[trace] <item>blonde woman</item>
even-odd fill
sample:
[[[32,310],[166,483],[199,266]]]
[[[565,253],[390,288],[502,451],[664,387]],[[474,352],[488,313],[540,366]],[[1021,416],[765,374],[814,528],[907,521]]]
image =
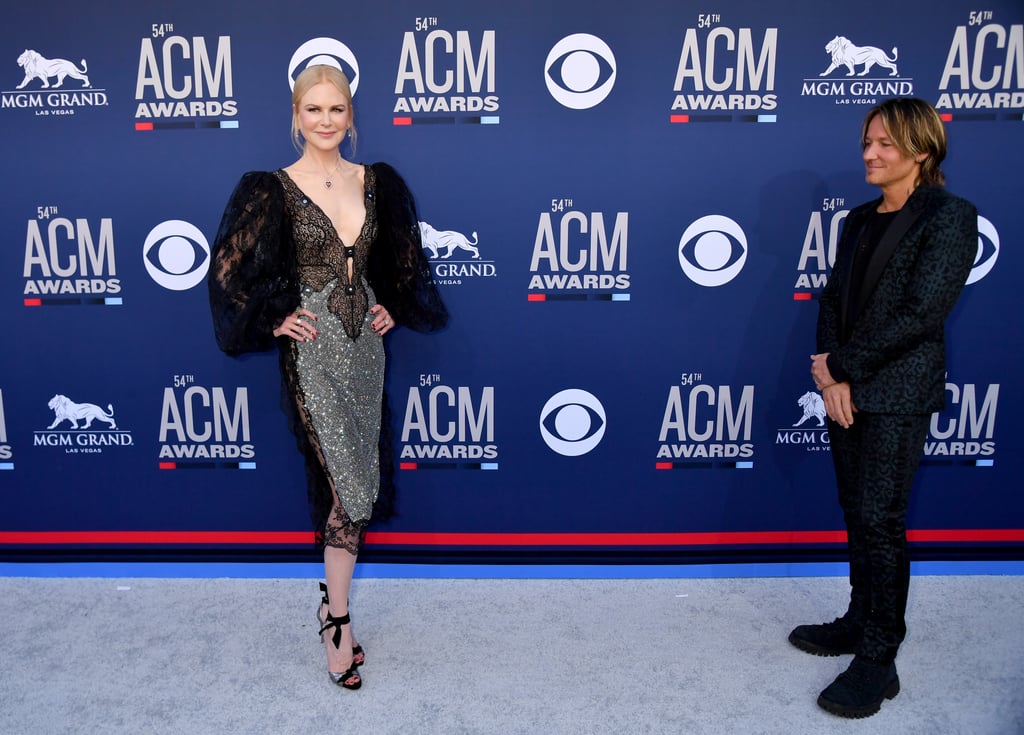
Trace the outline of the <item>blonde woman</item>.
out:
[[[420,243],[415,201],[400,176],[388,164],[359,165],[341,156],[346,138],[353,152],[356,134],[350,86],[341,70],[318,64],[305,69],[295,80],[292,103],[292,136],[302,154],[292,165],[272,172],[249,172],[242,177],[226,208],[213,248],[209,287],[216,339],[221,349],[231,355],[278,346],[293,430],[306,463],[309,497],[317,541],[323,545],[326,585],[317,615],[332,682],[353,691],[363,684],[358,670],[366,656],[353,634],[348,606],[349,590],[361,541],[379,495],[390,496],[392,469],[384,392],[385,353],[382,338],[400,325],[427,332],[443,327],[448,318]]]

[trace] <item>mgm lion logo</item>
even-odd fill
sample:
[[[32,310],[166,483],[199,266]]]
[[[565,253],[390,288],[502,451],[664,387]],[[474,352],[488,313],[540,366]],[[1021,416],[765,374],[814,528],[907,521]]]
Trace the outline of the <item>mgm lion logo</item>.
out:
[[[844,36],[835,36],[825,47],[826,52],[830,54],[832,61],[828,68],[818,76],[827,76],[835,70],[842,66],[846,67],[848,71],[847,76],[854,76],[856,65],[864,65],[860,76],[866,76],[873,65],[877,65],[891,70],[890,76],[898,76],[896,63],[898,50],[893,46],[891,60],[882,49],[871,46],[857,46],[853,44]]]
[[[81,60],[81,71],[71,61],[64,59],[47,59],[35,51],[26,49],[17,59],[17,63],[23,68],[25,75],[23,80],[15,89],[22,89],[34,78],[41,80],[43,88],[51,88],[49,77],[56,77],[56,83],[51,86],[54,88],[60,87],[66,77],[82,80],[84,87],[91,87],[90,82],[86,73],[88,69],[85,59]]]
[[[108,423],[111,429],[117,429],[113,416],[113,407],[109,403],[106,412],[96,404],[85,403],[75,403],[63,395],[57,394],[48,403],[48,407],[54,411],[56,417],[47,430],[52,430],[65,420],[70,422],[73,429],[88,429],[94,419]],[[78,424],[78,420],[84,420],[85,424],[80,428]]]
[[[435,259],[440,258],[450,258],[453,253],[458,250],[466,250],[475,260],[481,257],[477,247],[478,237],[476,232],[472,233],[472,242],[464,235],[455,231],[438,231],[426,222],[419,222],[419,227],[423,249],[429,251],[429,257]]]
[[[818,422],[818,426],[825,426],[826,411],[822,397],[817,392],[807,392],[800,397],[797,402],[803,412],[801,419],[792,426],[798,427],[810,419],[815,418]]]

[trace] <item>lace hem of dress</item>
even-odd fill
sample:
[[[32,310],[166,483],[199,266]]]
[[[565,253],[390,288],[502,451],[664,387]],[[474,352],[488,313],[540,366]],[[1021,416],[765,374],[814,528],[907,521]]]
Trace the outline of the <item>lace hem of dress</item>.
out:
[[[357,556],[365,536],[368,521],[352,521],[340,503],[333,508],[325,528],[323,541],[325,546],[344,549],[353,555]]]

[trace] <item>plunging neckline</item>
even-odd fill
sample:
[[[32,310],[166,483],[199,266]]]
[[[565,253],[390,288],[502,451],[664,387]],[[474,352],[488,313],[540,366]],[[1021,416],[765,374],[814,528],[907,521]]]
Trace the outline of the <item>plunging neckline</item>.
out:
[[[287,177],[289,181],[296,189],[315,209],[328,223],[338,243],[343,247],[348,247],[341,236],[335,223],[323,209],[295,180],[285,168],[279,170]],[[367,193],[366,184],[368,172],[368,167],[363,163],[362,198],[364,209],[364,217],[355,240],[350,245],[354,246],[363,239],[369,219],[366,206]]]
[[[279,169],[274,172],[284,192],[291,221],[299,278],[304,290],[308,287],[310,294],[330,289],[325,306],[344,323],[346,335],[354,339],[359,336],[363,322],[370,305],[368,275],[368,257],[377,233],[377,213],[375,205],[375,189],[376,179],[372,168],[365,166],[363,184],[365,217],[358,235],[352,245],[345,245],[333,223],[326,213],[294,180],[285,170]]]

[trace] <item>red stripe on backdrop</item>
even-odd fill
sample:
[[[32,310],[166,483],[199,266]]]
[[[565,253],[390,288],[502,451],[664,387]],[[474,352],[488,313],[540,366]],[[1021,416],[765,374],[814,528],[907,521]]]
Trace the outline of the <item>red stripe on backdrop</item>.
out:
[[[366,538],[368,544],[378,546],[531,546],[622,547],[840,544],[846,541],[845,531],[768,531],[764,532],[647,533],[453,533],[369,532]],[[0,531],[0,545],[34,546],[77,545],[299,545],[312,543],[312,532],[182,531],[74,531],[10,532]],[[1024,542],[1024,529],[928,529],[908,531],[910,542],[928,543],[943,542]]]

